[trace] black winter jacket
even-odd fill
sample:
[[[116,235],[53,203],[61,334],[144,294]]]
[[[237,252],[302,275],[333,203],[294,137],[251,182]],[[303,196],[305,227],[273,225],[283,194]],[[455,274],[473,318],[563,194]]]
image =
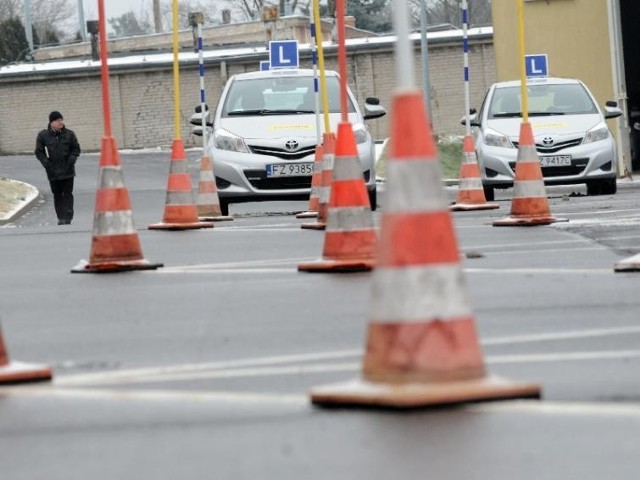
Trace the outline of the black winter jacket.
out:
[[[35,155],[46,170],[47,174],[49,180],[60,180],[75,177],[75,164],[77,159],[81,152],[80,146],[74,132],[64,127],[59,132],[55,132],[50,126],[39,133],[36,140]]]

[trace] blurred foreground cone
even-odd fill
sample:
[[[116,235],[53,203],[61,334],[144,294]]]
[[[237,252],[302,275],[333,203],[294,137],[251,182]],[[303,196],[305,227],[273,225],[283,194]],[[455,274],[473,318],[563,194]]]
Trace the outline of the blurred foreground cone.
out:
[[[518,151],[515,172],[515,176],[510,216],[493,222],[493,226],[522,226],[545,225],[560,221],[551,215],[542,173],[533,135],[532,127],[529,122],[521,122]]]
[[[320,191],[322,186],[323,164],[323,149],[322,145],[317,145],[315,151],[315,155],[313,172],[309,202],[308,207],[306,212],[301,212],[296,215],[297,218],[312,218],[318,216],[320,207]]]
[[[209,228],[213,228],[213,223],[209,222],[200,222],[198,218],[197,208],[194,202],[191,180],[188,170],[186,156],[182,140],[180,139],[174,139],[172,146],[172,151],[170,171],[168,182],[164,214],[162,223],[153,224],[148,226],[149,229],[174,230]]]
[[[614,267],[614,271],[619,272],[633,272],[640,271],[640,253],[635,255],[627,258],[616,263]]]
[[[144,259],[137,232],[134,226],[128,190],[125,186],[117,147],[114,137],[103,137],[102,142],[100,162],[100,169],[94,216],[93,233],[89,262],[82,261],[70,271],[74,273],[105,273],[123,271],[156,269],[163,265],[159,263],[153,264]]]
[[[516,384],[487,375],[462,272],[454,229],[441,179],[440,167],[419,91],[409,90],[395,96],[392,111],[391,155],[387,168],[387,196],[382,218],[381,237],[376,270],[373,275],[371,315],[361,378],[349,382],[313,388],[310,394],[312,403],[329,406],[373,406],[389,408],[413,408],[474,401],[524,397],[540,397],[540,386],[533,384]]]
[[[321,261],[297,265],[299,271],[320,272],[360,271],[371,270],[374,266],[376,239],[372,213],[360,162],[359,162],[355,138],[351,124],[343,121],[339,125],[335,153],[335,161],[323,250],[323,257]]]
[[[335,150],[336,138],[334,133],[331,132],[325,133],[323,135],[322,153],[323,152],[322,168],[321,183],[319,189],[319,208],[316,222],[307,224],[302,224],[301,229],[325,230],[326,224],[331,193],[331,185],[333,177],[333,172],[335,157]]]
[[[485,196],[476,155],[474,141],[472,135],[465,135],[463,142],[463,157],[460,169],[459,189],[456,202],[448,208],[453,211],[464,211],[494,209],[499,208],[499,205],[494,203],[488,203]]]
[[[202,156],[200,163],[200,178],[198,187],[197,204],[197,210],[199,221],[228,221],[233,220],[233,216],[227,216],[222,214],[215,178],[212,159],[208,156]]]
[[[0,327],[0,384],[11,384],[50,380],[52,377],[52,369],[47,365],[35,364],[31,364],[14,361],[10,361],[8,353],[5,346],[1,326]]]

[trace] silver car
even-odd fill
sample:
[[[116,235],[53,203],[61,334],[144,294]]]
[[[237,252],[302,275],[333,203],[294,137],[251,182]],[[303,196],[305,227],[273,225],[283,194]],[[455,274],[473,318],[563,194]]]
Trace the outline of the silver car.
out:
[[[222,213],[227,215],[229,203],[302,199],[309,198],[312,177],[315,147],[317,143],[313,70],[306,69],[284,70],[259,71],[235,75],[229,79],[223,91],[210,127],[211,134],[205,148],[213,160],[217,186]],[[383,116],[386,111],[375,98],[368,98],[365,106],[367,113],[363,115],[351,92],[348,91],[348,116],[355,135],[359,157],[372,208],[376,207],[375,148],[373,140],[364,120]],[[326,74],[331,129],[334,133],[341,118],[338,74],[328,70]],[[193,130],[194,134],[201,132],[201,113],[195,113],[190,122],[198,126]]]
[[[585,84],[575,79],[542,78],[527,80],[529,115],[545,184],[586,184],[588,195],[612,194],[616,193],[616,149],[614,139],[604,119],[619,117],[622,113],[615,102],[607,102],[603,113]],[[487,200],[494,200],[494,188],[507,188],[513,186],[521,117],[521,85],[519,81],[494,83],[489,89],[479,112],[472,114],[471,119],[483,186]]]

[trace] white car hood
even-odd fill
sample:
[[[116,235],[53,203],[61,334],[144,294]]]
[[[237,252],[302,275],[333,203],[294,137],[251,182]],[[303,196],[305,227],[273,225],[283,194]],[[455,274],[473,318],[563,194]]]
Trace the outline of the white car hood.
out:
[[[296,115],[277,115],[254,117],[244,117],[242,116],[221,118],[216,126],[245,139],[276,139],[285,137],[296,138],[316,138],[316,119],[314,114],[300,114]],[[340,113],[331,113],[330,118],[331,130],[335,133],[341,117]],[[351,122],[357,121],[357,117],[355,113],[349,115]],[[319,122],[323,129],[324,123],[322,115]]]
[[[543,116],[530,116],[529,121],[532,126],[534,136],[549,135],[568,136],[583,135],[588,131],[600,123],[602,117],[598,114],[581,114],[579,115]],[[511,138],[515,139],[519,137],[521,118],[507,118],[503,119],[494,119],[488,120],[488,127]]]

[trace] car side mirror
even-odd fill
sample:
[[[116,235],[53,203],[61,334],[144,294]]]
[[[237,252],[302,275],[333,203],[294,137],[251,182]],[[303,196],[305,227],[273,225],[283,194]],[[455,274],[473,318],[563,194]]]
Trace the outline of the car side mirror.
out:
[[[367,97],[365,101],[365,109],[364,120],[367,120],[379,118],[383,116],[387,113],[386,109],[380,105],[379,99],[375,97]]]
[[[191,116],[190,120],[190,124],[196,126],[202,127],[202,110],[201,105],[195,106],[195,113]],[[206,126],[212,127],[213,125],[210,119],[210,112],[207,105],[205,103],[205,120]],[[196,133],[192,131],[193,134],[199,135]],[[199,133],[202,135],[202,132]]]
[[[618,106],[617,101],[607,101],[605,104],[605,109],[604,115],[605,119],[611,119],[619,117],[623,114],[622,110]]]
[[[477,117],[477,111],[474,107],[469,110],[470,116],[469,114],[470,126],[473,127],[480,127],[480,122],[478,118]],[[466,126],[467,117],[463,116],[460,121],[461,125]]]

